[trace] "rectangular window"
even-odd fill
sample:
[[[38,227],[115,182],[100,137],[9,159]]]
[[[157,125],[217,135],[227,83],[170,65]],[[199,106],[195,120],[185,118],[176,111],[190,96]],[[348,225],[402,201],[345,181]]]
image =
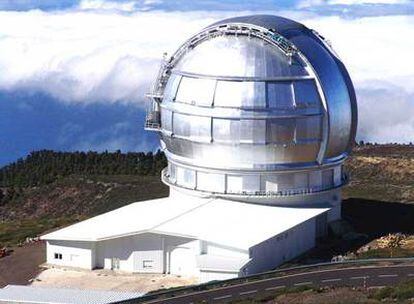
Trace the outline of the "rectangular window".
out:
[[[164,101],[173,102],[175,99],[177,91],[177,89],[180,83],[181,77],[182,76],[178,75],[172,74],[169,79],[165,89],[164,92]]]
[[[162,129],[166,130],[167,131],[172,132],[172,112],[168,110],[162,108],[161,111],[161,125]]]
[[[321,123],[322,118],[319,116],[309,116],[311,117],[297,119],[296,132],[296,141],[318,140],[321,139],[321,127],[322,121]]]
[[[335,186],[341,185],[342,181],[342,170],[341,166],[339,166],[334,168],[334,182]]]
[[[265,143],[266,141],[266,121],[264,120],[241,120],[240,123],[240,142],[249,143]]]
[[[143,268],[146,269],[150,269],[154,267],[154,261],[152,260],[143,260]]]
[[[174,113],[173,118],[173,124],[174,134],[178,136],[187,137],[197,141],[210,142],[211,138],[211,118],[209,117],[193,116],[176,113]]]
[[[169,180],[173,183],[177,182],[176,181],[176,166],[174,164],[170,163],[168,163]]]
[[[240,140],[240,120],[223,119],[215,118],[213,120],[213,139],[214,141],[223,142],[231,142],[238,143]]]
[[[215,118],[213,121],[213,137],[214,141],[222,142],[237,143],[266,143],[266,120],[242,120],[220,119]]]
[[[292,174],[281,174],[277,176],[277,178],[278,186],[279,190],[289,190],[294,188],[294,178]]]
[[[294,181],[295,189],[307,189],[308,187],[308,177],[307,173],[295,173],[294,176]]]
[[[177,167],[177,184],[181,185],[185,187],[193,189],[196,186],[195,171],[190,169],[185,168]]]
[[[290,143],[294,141],[295,135],[295,119],[276,119],[267,121],[268,126],[267,129],[267,142],[272,143],[281,144]]]
[[[60,253],[54,253],[54,259],[57,259],[62,260],[62,254]]]
[[[263,184],[262,188],[266,190],[264,191],[271,192],[277,192],[278,190],[277,176],[269,175],[270,176],[265,176],[262,178],[263,182]]]
[[[243,176],[243,191],[245,191],[248,193],[254,193],[258,191],[260,191],[260,176],[258,175],[246,175],[248,176]]]
[[[215,88],[216,84],[216,80],[184,77],[181,80],[176,97],[176,101],[189,104],[205,106],[210,106],[212,105]]]
[[[227,192],[230,193],[241,193],[243,188],[243,180],[241,176],[229,175],[227,177]]]
[[[312,79],[308,80],[302,80],[294,82],[295,103],[297,107],[310,107],[319,106],[320,104],[319,94],[317,88],[315,81]]]
[[[225,176],[222,174],[210,173],[198,172],[197,175],[197,189],[206,191],[210,191],[224,193],[225,187]]]
[[[218,81],[217,84],[214,100],[214,105],[220,107],[250,108],[266,108],[265,91],[265,84],[264,82],[222,81]]]
[[[284,110],[288,110],[293,109],[294,104],[293,99],[293,90],[292,83],[288,82],[278,82],[276,83],[267,83],[267,99],[268,107],[278,109]]]
[[[333,169],[328,169],[323,171],[322,172],[322,182],[323,188],[331,187],[333,184]]]

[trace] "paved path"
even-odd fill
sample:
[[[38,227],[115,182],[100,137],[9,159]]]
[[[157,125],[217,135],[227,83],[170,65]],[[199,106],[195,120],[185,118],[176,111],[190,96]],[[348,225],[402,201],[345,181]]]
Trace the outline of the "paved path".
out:
[[[145,303],[187,304],[204,301],[208,303],[217,303],[249,297],[253,297],[258,294],[273,291],[287,287],[294,287],[310,285],[317,286],[344,286],[375,287],[392,285],[404,280],[410,279],[414,279],[414,265],[410,266],[406,265],[400,265],[396,266],[380,266],[337,269],[311,271],[303,273],[288,275],[281,277],[272,278],[225,287],[179,296],[170,299],[149,301]]]

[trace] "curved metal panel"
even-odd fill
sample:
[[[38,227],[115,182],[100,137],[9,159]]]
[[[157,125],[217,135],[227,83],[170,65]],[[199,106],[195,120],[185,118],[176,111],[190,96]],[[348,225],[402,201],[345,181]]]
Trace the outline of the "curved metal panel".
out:
[[[187,73],[193,73],[217,76],[233,76],[254,77],[305,76],[309,74],[303,67],[301,63],[291,64],[291,58],[289,58],[277,48],[258,38],[243,36],[221,36],[204,41],[188,51],[178,62],[173,70]]]
[[[330,108],[329,112],[330,120],[330,135],[326,153],[326,157],[331,158],[337,157],[344,153],[349,153],[354,143],[357,126],[357,106],[356,97],[353,85],[349,75],[344,65],[332,50],[322,39],[323,39],[305,26],[292,20],[278,16],[268,15],[253,15],[230,18],[212,24],[216,26],[232,23],[244,23],[251,24],[274,30],[293,43],[307,58],[311,62],[312,66],[316,71],[320,80]]]
[[[346,156],[354,140],[356,128],[356,100],[351,81],[345,67],[326,43],[315,33],[297,22],[276,16],[259,15],[227,19],[213,25],[189,39],[166,63],[158,78],[158,93],[154,96],[161,114],[160,136],[169,162],[172,182],[181,187],[216,193],[240,191],[254,192],[281,189],[285,191],[295,191],[299,189],[313,189],[309,178],[304,172],[294,173],[298,170],[318,171],[319,177],[312,178],[313,183],[319,181],[326,188],[333,188],[342,183],[337,171],[323,168],[340,165]]]
[[[320,81],[328,104],[329,130],[329,139],[326,152],[325,157],[329,158],[338,156],[347,151],[351,135],[352,123],[352,110],[349,92],[345,82],[343,76],[331,54],[319,43],[312,37],[301,35],[292,37],[291,41],[295,43],[307,57],[311,61]]]

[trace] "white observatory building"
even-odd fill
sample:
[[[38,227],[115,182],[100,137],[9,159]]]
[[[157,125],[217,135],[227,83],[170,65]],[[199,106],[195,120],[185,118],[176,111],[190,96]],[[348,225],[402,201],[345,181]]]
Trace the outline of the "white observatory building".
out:
[[[354,88],[344,65],[322,36],[301,24],[281,17],[264,15],[254,15],[223,20],[204,29],[189,39],[168,59],[164,61],[151,94],[151,109],[147,115],[146,128],[159,133],[161,145],[168,159],[168,167],[162,171],[162,181],[170,187],[170,197],[135,203],[43,236],[47,243],[47,263],[91,269],[98,268],[118,269],[131,272],[164,273],[197,277],[201,282],[246,275],[270,270],[314,247],[316,240],[327,232],[327,223],[341,218],[341,187],[348,181],[341,165],[351,150],[355,137],[357,122],[357,108]]]

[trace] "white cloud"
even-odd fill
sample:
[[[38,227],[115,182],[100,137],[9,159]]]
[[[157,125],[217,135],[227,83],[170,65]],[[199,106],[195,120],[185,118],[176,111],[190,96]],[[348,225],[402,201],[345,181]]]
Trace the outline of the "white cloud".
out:
[[[80,9],[50,12],[33,11],[25,12],[0,12],[0,90],[40,90],[66,102],[86,103],[99,101],[106,102],[125,101],[141,103],[157,71],[160,58],[164,51],[171,53],[192,34],[216,20],[234,15],[244,15],[250,12],[129,12],[129,2],[122,2],[127,6],[123,9],[106,2],[106,7],[92,7],[93,2],[98,6],[101,1],[91,0],[80,5],[91,5],[86,11]],[[358,18],[350,20],[337,17],[315,16],[297,11],[281,12],[293,17],[315,29],[330,40],[349,70],[356,87],[359,99],[359,137],[366,140],[385,141],[414,141],[413,123],[414,111],[414,65],[411,60],[414,49],[414,40],[410,38],[414,32],[414,16],[391,16]],[[383,127],[378,124],[378,116]]]
[[[410,2],[407,0],[329,0],[328,3],[331,4],[351,5],[368,4],[404,4]]]
[[[364,87],[358,90],[360,118],[359,123],[359,138],[373,142],[414,142],[414,94],[406,92],[403,87],[385,83],[380,84],[375,82],[370,82]]]
[[[296,6],[299,8],[304,8],[313,6],[334,5],[342,5],[349,6],[356,5],[377,4],[386,4],[390,5],[401,4],[405,4],[409,3],[409,0],[303,0],[298,2]]]
[[[325,17],[305,21],[307,25],[316,29],[331,41],[333,47],[339,54],[351,75],[357,92],[359,116],[358,137],[368,141],[383,142],[414,142],[414,65],[410,59],[414,50],[414,41],[409,38],[414,32],[414,16],[383,16],[379,17],[367,17],[354,20],[347,20],[337,17]]]
[[[40,11],[18,12],[0,12],[0,88],[9,90],[20,89],[42,90],[63,101],[87,102],[100,100],[111,101],[125,100],[140,101],[157,71],[160,60],[164,51],[171,53],[190,35],[216,20],[216,15],[201,12],[188,14],[183,13],[143,12],[128,14],[122,14],[112,11],[78,11],[44,12]],[[223,17],[229,16],[223,13]]]
[[[78,6],[78,9],[83,10],[93,10],[106,11],[104,10],[125,12],[144,11],[151,9],[153,5],[164,3],[162,0],[141,0],[121,1],[95,0],[81,0]]]
[[[97,0],[82,0],[79,4],[79,9],[84,10],[117,10],[127,12],[131,12],[135,10],[136,1],[120,2],[111,1]]]

